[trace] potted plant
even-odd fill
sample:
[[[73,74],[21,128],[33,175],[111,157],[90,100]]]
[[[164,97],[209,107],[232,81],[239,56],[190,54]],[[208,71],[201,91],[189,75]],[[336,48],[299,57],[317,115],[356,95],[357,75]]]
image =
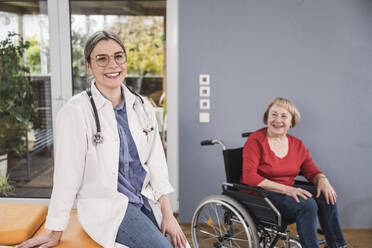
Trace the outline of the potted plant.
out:
[[[23,55],[28,45],[18,34],[9,32],[6,38],[0,41],[0,159],[3,166],[6,166],[5,159],[9,153],[16,154],[19,156],[23,155],[25,151],[25,136],[31,127],[31,119],[33,108],[31,93],[32,89],[30,80],[26,75],[30,72],[23,62]],[[5,175],[6,179],[6,169],[0,169]]]
[[[5,176],[0,175],[0,196],[7,196],[9,192],[13,190],[14,188],[13,186],[9,184],[8,178],[9,177]]]

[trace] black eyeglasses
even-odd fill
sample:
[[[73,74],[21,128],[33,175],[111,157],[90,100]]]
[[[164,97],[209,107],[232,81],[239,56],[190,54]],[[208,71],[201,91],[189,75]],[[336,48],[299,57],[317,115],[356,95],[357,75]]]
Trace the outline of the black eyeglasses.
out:
[[[126,63],[126,58],[124,52],[118,52],[113,55],[110,56],[106,54],[97,55],[95,58],[95,60],[98,66],[102,67],[106,67],[110,62],[110,57],[113,57],[114,60],[117,65],[121,65]]]

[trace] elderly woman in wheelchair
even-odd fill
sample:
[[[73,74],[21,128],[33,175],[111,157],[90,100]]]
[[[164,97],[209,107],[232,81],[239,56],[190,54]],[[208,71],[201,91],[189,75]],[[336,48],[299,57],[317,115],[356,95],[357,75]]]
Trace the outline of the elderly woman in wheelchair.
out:
[[[251,133],[243,148],[233,149],[226,149],[223,143],[217,140],[202,141],[202,145],[221,144],[224,151],[225,166],[227,182],[222,185],[223,191],[222,195],[209,196],[201,202],[194,214],[192,225],[192,239],[195,247],[280,247],[280,241],[286,247],[297,247],[312,248],[319,247],[319,242],[317,236],[317,216],[326,240],[320,243],[326,243],[327,247],[347,247],[340,224],[336,202],[337,194],[326,177],[316,166],[311,158],[307,149],[300,140],[291,135],[287,134],[289,128],[296,126],[301,118],[297,108],[286,98],[275,98],[266,108],[263,117],[263,121],[266,127]],[[296,222],[299,240],[290,236],[287,225]],[[294,179],[301,173],[310,182],[299,182]]]

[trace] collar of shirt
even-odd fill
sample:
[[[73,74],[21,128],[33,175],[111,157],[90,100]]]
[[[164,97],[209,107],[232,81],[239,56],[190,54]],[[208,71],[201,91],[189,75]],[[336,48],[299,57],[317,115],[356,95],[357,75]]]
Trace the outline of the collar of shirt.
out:
[[[123,87],[119,87],[121,88],[121,93],[122,99],[120,103],[114,108],[115,111],[126,110],[124,109],[125,107],[125,99]],[[100,93],[105,99],[109,100],[99,89],[96,85],[96,83],[94,83],[97,89]]]

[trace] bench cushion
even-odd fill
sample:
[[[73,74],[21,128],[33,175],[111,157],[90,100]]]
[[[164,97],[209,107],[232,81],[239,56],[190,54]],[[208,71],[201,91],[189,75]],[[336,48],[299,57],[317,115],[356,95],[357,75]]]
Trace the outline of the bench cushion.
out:
[[[20,243],[26,240],[32,236],[39,228],[44,222],[48,211],[47,206],[39,204],[8,203],[0,203],[0,245],[12,245]]]
[[[76,210],[72,210],[67,228],[63,232],[61,240],[59,244],[56,248],[80,248],[84,247],[91,248],[99,248],[103,247],[99,245],[94,241],[92,240],[82,228],[78,220]],[[44,224],[34,236],[35,237],[49,232],[48,230],[44,229]]]

